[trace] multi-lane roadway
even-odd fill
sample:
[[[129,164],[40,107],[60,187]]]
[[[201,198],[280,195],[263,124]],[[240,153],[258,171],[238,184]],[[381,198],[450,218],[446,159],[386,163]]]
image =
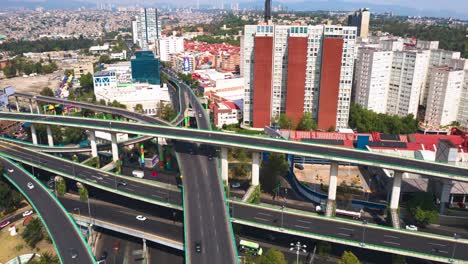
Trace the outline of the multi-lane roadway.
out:
[[[78,229],[67,214],[67,212],[63,210],[58,201],[54,199],[52,195],[37,181],[19,166],[5,158],[0,157],[0,162],[3,162],[7,177],[26,197],[32,206],[35,208],[42,218],[53,240],[62,263],[79,264],[96,263],[91,251],[80,234]]]

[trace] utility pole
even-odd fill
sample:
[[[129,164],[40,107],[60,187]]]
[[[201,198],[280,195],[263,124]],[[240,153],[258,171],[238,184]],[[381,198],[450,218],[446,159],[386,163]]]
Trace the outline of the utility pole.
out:
[[[365,245],[364,241],[365,239],[365,232],[366,226],[368,222],[367,220],[363,220],[362,222],[363,226],[362,237],[362,242],[360,244],[363,248]]]
[[[456,233],[454,233],[454,237],[453,235],[454,241],[453,248],[451,257],[452,258],[448,261],[452,263],[455,262],[455,258],[454,260],[456,247],[457,245],[457,241],[460,237],[461,236]]]
[[[298,241],[296,244],[292,243],[290,243],[291,246],[290,251],[292,251],[296,250],[297,259],[296,260],[296,264],[299,264],[299,256],[300,252],[306,253],[307,252],[305,248],[308,246],[304,245],[303,245]]]

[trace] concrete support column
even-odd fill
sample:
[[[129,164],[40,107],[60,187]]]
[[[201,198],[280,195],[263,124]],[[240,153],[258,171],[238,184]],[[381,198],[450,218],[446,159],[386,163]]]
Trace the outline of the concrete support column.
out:
[[[111,133],[111,138],[112,144],[111,142],[112,150],[113,161],[117,161],[119,158],[118,152],[117,137],[115,133]]]
[[[227,185],[228,183],[228,149],[224,147],[222,148],[221,149],[221,174],[223,182],[225,182]]]
[[[15,102],[17,111],[20,112],[20,110],[18,98],[19,97],[15,96]]]
[[[33,108],[32,101],[30,98],[29,101],[30,113],[33,114]]]
[[[328,192],[328,196],[326,210],[325,215],[329,217],[334,215],[336,202],[337,181],[338,171],[338,162],[331,161],[330,172],[329,185]]]
[[[53,138],[52,129],[51,131],[51,126],[49,125],[47,125],[46,128],[47,133],[48,145],[52,147],[54,146]]]
[[[38,102],[36,99],[35,103],[36,102],[37,113],[40,114],[41,114],[40,107]]]
[[[260,153],[258,152],[253,152],[252,155],[252,162],[251,185],[256,186],[260,185],[259,184],[259,177],[260,159]]]
[[[95,132],[94,130],[90,130],[89,134],[89,138],[90,142],[91,150],[92,157],[97,157],[98,155],[97,149],[96,138]]]
[[[162,146],[163,138],[158,137],[157,142],[158,153],[161,161],[165,158],[164,157],[163,153],[164,151]]]
[[[397,210],[399,206],[399,204],[401,188],[402,177],[403,173],[398,171],[395,171],[394,173],[392,189],[390,204],[390,209],[393,210]]]
[[[441,200],[440,207],[440,214],[444,214],[447,207],[450,199],[450,195],[453,184],[454,183],[450,180],[443,180],[442,183],[441,195],[440,202]]]
[[[36,131],[34,124],[31,124],[31,133],[32,143],[36,145],[38,144],[37,132]]]

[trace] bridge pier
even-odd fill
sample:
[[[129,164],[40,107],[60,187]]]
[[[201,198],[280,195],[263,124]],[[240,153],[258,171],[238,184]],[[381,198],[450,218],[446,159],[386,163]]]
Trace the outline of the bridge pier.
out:
[[[328,192],[328,196],[326,208],[325,215],[329,217],[333,216],[335,212],[336,202],[337,183],[338,169],[338,162],[332,161],[331,163],[330,172],[329,185]]]
[[[402,180],[403,172],[397,171],[395,171],[393,180],[391,197],[390,204],[390,212],[391,216],[392,224],[394,228],[400,228],[400,221],[398,212],[400,196],[401,188],[401,184]]]
[[[92,157],[96,157],[98,156],[96,140],[96,135],[94,130],[90,130],[89,133],[89,138],[90,142],[91,152]]]
[[[37,100],[35,102],[36,104],[37,114],[41,114],[39,104]]]
[[[445,214],[445,210],[449,203],[450,195],[451,190],[453,186],[453,182],[450,180],[443,180],[441,181],[442,183],[441,194],[439,212],[441,214]]]
[[[147,252],[147,248],[146,239],[143,238],[142,240],[143,242],[143,255],[145,260],[146,260]]]
[[[20,112],[20,110],[18,98],[19,97],[15,96],[15,101],[17,112]]]
[[[226,184],[228,184],[228,149],[224,147],[222,147],[221,150],[221,171],[222,181]]]
[[[157,145],[158,153],[160,161],[164,160],[164,156],[163,151],[164,151],[162,146],[163,138],[159,137],[157,139]]]
[[[47,137],[48,141],[48,145],[51,147],[55,146],[54,145],[53,138],[52,130],[50,125],[46,125]]]
[[[33,114],[33,108],[32,101],[30,98],[29,101],[30,113]]]
[[[117,137],[115,133],[111,133],[111,141],[112,141],[111,145],[112,149],[112,153],[113,161],[115,161],[119,160],[118,149],[117,141]]]
[[[37,132],[36,131],[34,124],[31,123],[31,133],[32,143],[36,145],[38,144]]]
[[[252,166],[251,181],[251,185],[256,186],[260,185],[259,184],[259,177],[260,159],[260,153],[258,152],[253,152],[252,155]]]

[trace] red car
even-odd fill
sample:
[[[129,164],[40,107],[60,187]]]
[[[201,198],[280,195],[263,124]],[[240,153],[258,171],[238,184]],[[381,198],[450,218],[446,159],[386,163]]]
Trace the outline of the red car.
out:
[[[114,246],[114,250],[117,251],[120,249],[120,241],[119,240],[115,242]]]
[[[158,176],[158,172],[156,171],[152,171],[151,175],[153,176],[151,177],[157,177]]]
[[[0,223],[0,228],[2,228],[10,224],[10,221],[7,220]]]

